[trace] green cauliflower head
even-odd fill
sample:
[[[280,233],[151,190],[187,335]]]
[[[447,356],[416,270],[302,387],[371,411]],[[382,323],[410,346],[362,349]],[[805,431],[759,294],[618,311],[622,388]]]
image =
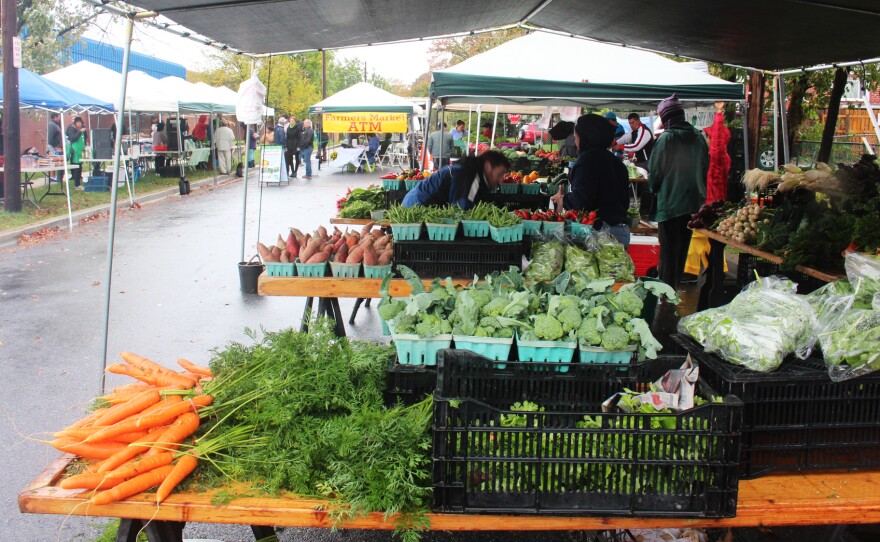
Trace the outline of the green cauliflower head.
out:
[[[578,330],[578,336],[579,340],[586,344],[594,346],[600,346],[602,339],[601,331],[597,328],[598,321],[596,317],[588,317],[583,320]]]
[[[544,314],[540,314],[533,317],[534,321],[533,326],[533,333],[539,340],[556,341],[561,340],[565,333],[562,324],[554,317]]]
[[[606,349],[614,351],[623,349],[627,347],[630,341],[630,335],[623,327],[616,325],[608,325],[601,335],[601,346]]]

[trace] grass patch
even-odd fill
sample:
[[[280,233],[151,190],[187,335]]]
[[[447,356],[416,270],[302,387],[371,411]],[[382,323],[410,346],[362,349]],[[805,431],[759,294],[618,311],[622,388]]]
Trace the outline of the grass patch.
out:
[[[90,542],[115,542],[117,538],[117,534],[121,520],[115,519],[106,524],[103,530],[99,536]],[[148,539],[145,533],[142,532],[137,535],[137,542],[148,542]]]
[[[48,196],[39,203],[40,209],[36,208],[27,201],[22,201],[22,212],[8,212],[0,207],[0,230],[14,229],[38,222],[52,217],[67,216],[67,198],[60,196]],[[136,197],[156,192],[165,189],[178,186],[178,178],[161,178],[153,172],[149,172],[138,180],[134,188]],[[110,204],[111,192],[88,192],[76,190],[71,190],[71,207],[74,212],[96,206]],[[187,170],[186,174],[187,180],[194,181],[212,177],[212,172],[204,170]],[[123,184],[119,186],[118,197],[120,202],[125,201],[129,195]],[[46,192],[47,186],[34,187],[37,201]],[[52,191],[59,190],[56,184]],[[69,186],[73,189],[72,180]]]

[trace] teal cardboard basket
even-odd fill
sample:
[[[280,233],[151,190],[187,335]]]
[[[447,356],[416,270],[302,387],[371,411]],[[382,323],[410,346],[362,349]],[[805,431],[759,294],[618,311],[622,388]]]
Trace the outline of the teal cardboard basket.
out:
[[[400,190],[403,183],[404,182],[396,179],[383,179],[382,182],[383,189],[387,191]]]
[[[297,275],[301,277],[324,277],[326,274],[327,262],[315,263],[308,264],[297,261],[296,266]]]
[[[559,232],[564,232],[565,222],[546,221],[542,221],[542,229],[544,233]]]
[[[524,236],[538,236],[541,231],[542,222],[535,220],[523,220],[522,223],[524,230]]]
[[[617,351],[612,351],[599,347],[585,346],[581,344],[579,347],[581,363],[608,364],[629,364],[632,360],[637,347],[634,345],[625,349]]]
[[[578,223],[576,222],[571,222],[570,233],[575,237],[580,238],[584,238],[589,237],[592,231],[592,225]]]
[[[500,243],[517,242],[521,242],[523,237],[524,228],[522,223],[516,225],[497,228],[490,225],[490,235],[493,240]]]
[[[376,265],[374,266],[364,265],[364,276],[367,278],[375,278],[384,279],[386,275],[390,274],[392,271],[392,264],[385,265]]]
[[[418,180],[406,180],[404,181],[405,185],[405,189],[409,191],[416,187],[420,181]]]
[[[458,228],[458,224],[445,224],[427,223],[426,226],[429,239],[433,241],[454,241]]]
[[[392,223],[391,226],[395,241],[411,241],[418,240],[421,234],[422,224],[398,224]]]
[[[489,225],[488,221],[482,220],[462,220],[463,232],[465,237],[489,237]]]
[[[517,336],[517,345],[520,361],[563,363],[571,363],[573,358],[574,353],[578,345],[577,341],[526,341],[520,340]],[[558,372],[568,372],[568,366],[560,366]]]
[[[521,184],[519,183],[502,183],[499,187],[500,193],[514,195],[519,193]]]
[[[528,184],[522,184],[522,193],[525,195],[537,195],[541,193],[541,185],[537,183],[532,183]]]
[[[484,357],[498,361],[508,361],[513,342],[513,338],[506,339],[502,338],[452,335],[456,349],[468,350]],[[497,364],[496,367],[503,370],[507,364]]]
[[[267,276],[280,277],[292,277],[296,275],[295,270],[295,263],[285,263],[265,262]]]
[[[398,361],[402,364],[435,366],[437,362],[437,354],[440,350],[450,348],[452,340],[452,335],[443,335],[423,338],[415,335],[396,334],[392,333],[392,337],[398,354]]]
[[[361,263],[344,263],[330,262],[332,276],[338,278],[356,278],[360,276]]]

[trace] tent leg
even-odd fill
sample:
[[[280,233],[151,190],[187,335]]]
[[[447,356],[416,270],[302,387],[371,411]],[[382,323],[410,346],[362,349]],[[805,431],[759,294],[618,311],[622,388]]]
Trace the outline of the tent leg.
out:
[[[472,105],[469,105],[468,117],[467,134],[465,153],[465,156],[467,156],[469,149],[469,142],[471,130],[471,123]]]
[[[65,192],[67,203],[68,211],[69,231],[72,232],[72,207],[69,189],[69,172],[67,160],[67,153],[66,136],[62,133],[62,152],[64,168],[63,173],[65,185]],[[64,130],[64,120],[63,111],[61,115],[62,126],[61,129]]]
[[[491,140],[489,146],[490,149],[494,148],[494,143],[496,131],[497,122],[499,107],[500,106],[496,105],[493,121],[493,125],[492,134]]]
[[[209,120],[209,128],[211,135],[209,147],[210,149],[209,157],[210,155],[212,173],[213,179],[213,185],[216,186],[217,184],[217,159],[216,150],[213,144],[214,138],[214,118],[213,105],[211,108]]]
[[[439,112],[439,122],[440,140],[438,164],[438,171],[443,165],[443,143],[445,132],[445,107],[441,105]]]
[[[784,163],[789,163],[791,158],[791,150],[789,147],[787,123],[787,112],[785,104],[785,100],[786,94],[785,89],[784,76],[780,75],[777,79],[778,83],[778,89],[780,108],[781,130],[782,134],[783,154]]]
[[[742,117],[743,141],[744,163],[744,171],[749,171],[749,144],[748,133],[749,135],[747,116],[747,107],[748,101],[744,99],[741,103],[742,107]]]
[[[773,91],[773,147],[774,165],[774,169],[779,169],[778,135],[777,132],[777,127],[779,120],[779,108],[777,87],[778,89],[778,83],[775,83]],[[777,75],[777,82],[779,77]]]
[[[246,126],[245,137],[243,152],[243,159],[244,166],[242,214],[241,233],[241,250],[239,262],[245,261],[245,246],[246,218],[247,196],[247,189],[249,170],[249,163],[247,156],[249,149],[249,145],[251,130],[250,124]]]
[[[118,197],[118,180],[122,140],[121,133],[114,144],[114,180],[111,184],[111,199],[106,272],[105,281],[105,299],[103,337],[103,346],[101,359],[100,382],[99,392],[102,396],[105,391],[105,370],[107,362],[111,287],[114,244]],[[126,22],[125,48],[123,56],[119,103],[121,107],[117,113],[117,126],[121,126],[124,112],[124,103],[126,92],[127,76],[129,67],[134,18],[129,16]]]
[[[420,161],[420,170],[426,170],[427,150],[427,139],[429,134],[429,130],[431,117],[431,105],[432,101],[429,96],[426,100],[426,119],[423,134],[424,132]]]

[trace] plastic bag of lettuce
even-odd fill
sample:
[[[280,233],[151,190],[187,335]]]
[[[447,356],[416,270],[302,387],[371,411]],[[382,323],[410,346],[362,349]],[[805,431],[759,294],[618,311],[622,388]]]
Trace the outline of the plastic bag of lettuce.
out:
[[[633,282],[635,279],[635,266],[633,260],[624,248],[615,238],[608,229],[603,228],[600,232],[591,234],[591,238],[595,237],[595,241],[598,245],[598,250],[596,254],[596,258],[599,270],[599,276],[603,278],[611,278],[618,282]]]
[[[686,334],[702,344],[707,352],[715,352],[725,360],[758,372],[770,372],[777,369],[785,357],[792,353],[802,359],[808,356],[816,341],[814,312],[806,297],[796,295],[796,284],[787,279],[776,277],[766,277],[752,283],[728,305],[695,313],[682,319],[679,323],[679,332]]]
[[[526,278],[532,281],[553,281],[564,269],[566,243],[561,235],[551,233],[533,242],[531,253],[531,261],[526,269],[524,274]]]

